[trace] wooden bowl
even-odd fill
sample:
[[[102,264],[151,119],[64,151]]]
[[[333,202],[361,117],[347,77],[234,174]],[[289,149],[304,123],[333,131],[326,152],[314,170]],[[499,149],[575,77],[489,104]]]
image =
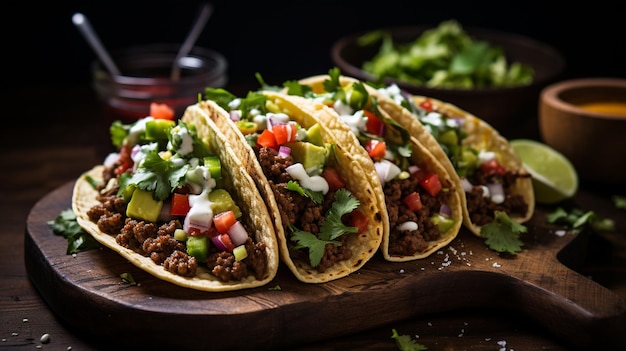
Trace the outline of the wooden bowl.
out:
[[[626,184],[626,79],[612,78],[583,78],[563,81],[551,85],[542,90],[540,98],[539,125],[541,136],[544,142],[558,150],[571,160],[582,180],[595,183],[614,184]]]
[[[542,88],[558,79],[565,69],[565,60],[559,52],[550,46],[524,36],[490,29],[467,27],[465,31],[474,38],[486,41],[493,46],[501,47],[510,63],[517,61],[531,66],[535,72],[534,81],[531,85],[500,88],[463,89],[435,88],[411,84],[388,78],[387,82],[394,82],[403,89],[413,94],[433,97],[452,104],[486,121],[506,136],[515,136],[522,126],[531,123],[536,127],[539,95]],[[342,73],[362,80],[374,80],[373,76],[362,69],[363,62],[373,59],[381,45],[360,46],[357,39],[367,32],[360,32],[341,38],[332,45],[331,56],[334,64],[341,69]],[[405,43],[415,40],[423,31],[433,28],[428,26],[410,26],[387,28],[395,43]]]

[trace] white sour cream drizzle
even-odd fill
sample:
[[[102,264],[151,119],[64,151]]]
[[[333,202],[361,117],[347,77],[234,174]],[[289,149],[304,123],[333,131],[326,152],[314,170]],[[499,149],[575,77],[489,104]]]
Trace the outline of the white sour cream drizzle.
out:
[[[299,182],[301,186],[307,189],[314,191],[320,191],[325,195],[329,190],[329,186],[327,181],[321,176],[317,175],[309,176],[301,163],[295,163],[285,169],[291,177]]]

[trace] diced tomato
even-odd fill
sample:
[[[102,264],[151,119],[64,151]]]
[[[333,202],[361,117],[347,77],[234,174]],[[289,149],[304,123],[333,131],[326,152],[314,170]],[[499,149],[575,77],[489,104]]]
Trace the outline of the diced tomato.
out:
[[[418,211],[422,208],[422,204],[419,193],[417,192],[413,192],[403,198],[403,200],[407,207],[413,212]]]
[[[431,100],[430,99],[426,99],[420,103],[419,106],[420,107],[429,112],[432,112],[433,110],[433,105]]]
[[[205,234],[202,231],[202,229],[195,227],[189,227],[188,232],[189,235],[192,236],[200,236]]]
[[[506,171],[500,164],[496,158],[490,160],[485,162],[480,165],[481,169],[485,175],[490,175],[494,174],[503,175],[507,172]]]
[[[207,237],[212,238],[220,235],[220,234],[215,227],[216,226],[213,226],[209,227],[208,231],[204,233]]]
[[[211,239],[213,240],[213,241],[219,249],[221,249],[225,248],[227,251],[232,252],[235,247],[231,240],[230,236],[227,234],[219,234],[219,235]],[[220,247],[219,243],[223,244],[221,246],[223,247]]]
[[[117,175],[120,175],[133,166],[133,161],[131,157],[131,152],[132,148],[131,147],[127,145],[123,145],[120,150],[119,161],[119,166],[115,169],[114,173]]]
[[[366,126],[366,130],[367,132],[375,135],[380,136],[384,135],[385,127],[384,123],[372,112],[367,110],[363,110],[364,113],[367,118]]]
[[[369,222],[369,218],[362,212],[358,210],[355,210],[349,213],[344,216],[347,225],[357,228],[357,233],[360,234],[364,232],[367,227]]]
[[[166,119],[173,120],[174,118],[175,113],[174,111],[171,107],[166,104],[158,103],[154,102],[150,104],[150,116],[151,116],[156,119]]]
[[[322,172],[322,176],[328,183],[330,191],[335,190],[346,187],[345,186],[345,182],[339,175],[335,168],[330,167],[326,167]]]
[[[275,139],[277,144],[280,145],[296,140],[296,126],[292,124],[280,124],[272,126],[272,131],[274,134]]]
[[[256,143],[257,146],[270,148],[278,150],[278,144],[274,135],[270,130],[266,129],[258,136]]]
[[[177,216],[186,216],[190,209],[190,207],[187,194],[173,193],[172,196],[170,210],[170,215]]]
[[[439,178],[437,174],[433,173],[428,173],[420,182],[420,184],[430,195],[434,197],[435,196],[441,191],[442,187],[442,185]]]
[[[213,222],[215,227],[220,234],[227,233],[230,227],[237,221],[234,212],[231,210],[229,210],[215,215],[213,218]]]
[[[369,156],[373,159],[378,160],[383,159],[386,153],[386,143],[383,141],[378,140],[374,139],[370,139],[366,141],[364,146]]]

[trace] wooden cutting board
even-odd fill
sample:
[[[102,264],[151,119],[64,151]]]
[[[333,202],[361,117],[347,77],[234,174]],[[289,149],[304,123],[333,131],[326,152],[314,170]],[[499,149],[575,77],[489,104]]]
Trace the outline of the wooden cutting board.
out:
[[[493,308],[528,316],[566,343],[579,347],[623,347],[626,328],[626,303],[616,294],[573,270],[585,257],[587,234],[558,236],[546,223],[547,209],[538,207],[533,218],[527,224],[528,234],[523,237],[525,251],[515,256],[502,256],[488,249],[480,238],[463,229],[451,244],[426,259],[402,263],[385,262],[380,252],[360,270],[348,277],[322,284],[300,283],[282,264],[276,278],[264,287],[232,292],[214,293],[186,289],[157,279],[137,268],[108,248],[97,249],[72,255],[66,255],[66,240],[49,229],[47,222],[69,207],[73,183],[68,183],[47,195],[33,207],[27,219],[25,241],[25,264],[31,280],[55,314],[84,334],[103,339],[123,337],[126,346],[186,349],[273,349],[320,340],[374,328],[411,317],[465,308]],[[129,272],[139,285],[124,284],[119,276]]]

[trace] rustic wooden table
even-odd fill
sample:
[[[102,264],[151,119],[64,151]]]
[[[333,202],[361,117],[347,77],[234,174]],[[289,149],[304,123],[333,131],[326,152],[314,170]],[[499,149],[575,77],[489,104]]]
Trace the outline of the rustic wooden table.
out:
[[[35,204],[52,191],[73,180],[86,170],[101,162],[108,149],[107,129],[101,125],[96,102],[90,89],[71,89],[44,92],[13,92],[8,95],[11,106],[20,106],[4,117],[4,132],[0,142],[4,149],[3,169],[0,173],[0,210],[5,221],[1,231],[0,262],[0,349],[21,350],[45,349],[64,350],[97,350],[124,347],[124,336],[120,335],[119,342],[89,338],[77,331],[73,324],[63,320],[47,305],[46,300],[31,282],[25,267],[24,244],[26,219]],[[561,339],[522,314],[481,306],[428,314],[391,322],[383,326],[366,330],[356,330],[350,334],[296,346],[294,350],[399,350],[390,336],[393,327],[401,334],[409,335],[430,350],[568,350],[580,348],[570,341]],[[622,298],[616,307],[622,310],[626,299],[626,226],[624,210],[616,209],[611,201],[611,194],[624,193],[625,189],[604,189],[585,185],[574,199],[581,207],[594,210],[601,216],[616,219],[617,231],[594,233],[590,238],[583,262],[577,271]],[[41,337],[49,334],[49,343],[42,343]],[[623,325],[626,316],[622,315],[617,321]],[[616,335],[614,340],[625,340],[623,335]],[[615,346],[625,348],[625,341]]]

